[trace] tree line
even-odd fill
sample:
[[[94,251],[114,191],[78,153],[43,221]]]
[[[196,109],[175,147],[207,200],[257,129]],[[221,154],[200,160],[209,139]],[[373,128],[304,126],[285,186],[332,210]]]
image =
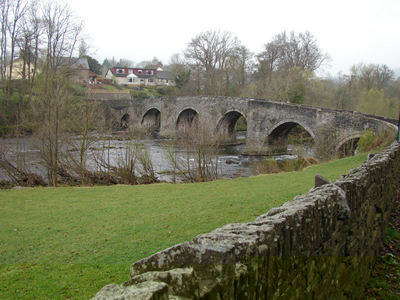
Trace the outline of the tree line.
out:
[[[49,184],[56,187],[61,183],[92,185],[97,183],[106,184],[125,183],[129,184],[148,183],[157,181],[148,153],[136,139],[136,134],[127,131],[126,137],[129,141],[117,161],[111,161],[104,136],[110,134],[110,129],[114,126],[106,121],[104,109],[101,104],[90,100],[90,89],[74,82],[74,78],[79,75],[79,69],[74,66],[82,57],[87,58],[90,69],[99,68],[98,62],[87,55],[88,48],[82,22],[69,7],[68,4],[50,0],[0,0],[0,11],[2,26],[0,49],[1,88],[0,93],[0,130],[2,134],[9,133],[16,138],[16,157],[11,157],[7,144],[0,140],[0,170],[8,175],[12,182],[19,185],[34,185]],[[47,180],[31,171],[25,156],[26,148],[36,150],[39,162],[47,172]],[[26,133],[30,133],[30,139],[21,139]]]
[[[395,79],[395,72],[386,65],[360,63],[352,65],[349,76],[339,72],[338,77],[330,77],[320,78],[317,73],[330,65],[331,57],[320,48],[316,38],[309,32],[283,32],[275,34],[270,41],[264,45],[263,50],[257,54],[253,53],[243,45],[235,35],[230,32],[210,30],[199,34],[190,41],[183,52],[174,54],[171,58],[170,68],[174,75],[178,94],[199,94],[232,96],[260,98],[346,110],[355,110],[394,118],[398,115],[400,96],[400,78]]]
[[[83,23],[66,4],[62,4],[56,1],[22,0],[0,0],[1,22],[2,26],[1,33],[0,50],[1,54],[0,61],[1,72],[0,76],[4,95],[3,101],[8,104],[12,90],[10,86],[15,71],[14,66],[18,57],[22,67],[18,74],[21,82],[18,87],[21,91],[21,105],[23,100],[22,96],[29,92],[29,100],[31,100],[39,68],[42,76],[48,79],[60,74],[60,67],[73,64],[72,60],[67,64],[65,59],[82,56],[86,53],[86,48]],[[68,72],[66,67],[63,71]]]
[[[104,115],[99,106],[91,102],[87,96],[77,97],[70,80],[77,70],[72,67],[79,57],[85,56],[87,50],[82,21],[70,10],[69,6],[55,1],[1,0],[0,7],[2,26],[0,51],[1,83],[1,107],[0,122],[3,128],[7,126],[12,127],[11,133],[15,136],[28,132],[32,133],[32,143],[40,158],[40,162],[47,170],[49,184],[57,186],[61,177],[80,177],[82,182],[89,176],[86,171],[87,155],[90,145],[97,139],[91,133],[94,129],[99,130],[105,126]],[[37,177],[28,171],[23,157],[17,159],[14,165],[9,162],[7,147],[0,147],[0,164],[15,181],[38,181]],[[18,80],[14,80],[14,65],[19,62]],[[75,156],[68,155],[71,148],[79,153]],[[22,155],[25,151],[17,151]]]
[[[336,77],[319,78],[316,73],[328,66],[331,60],[330,56],[319,47],[316,37],[309,32],[283,32],[275,34],[264,46],[260,53],[252,53],[232,32],[226,31],[209,30],[200,33],[189,41],[185,50],[181,53],[172,54],[169,64],[163,68],[172,72],[176,87],[171,93],[179,95],[217,95],[262,98],[334,108],[374,113],[390,117],[396,117],[400,93],[400,81],[387,65],[357,63],[349,70],[349,74],[340,74]],[[20,107],[24,104],[22,95],[29,94],[29,102],[32,98],[39,67],[47,73],[66,63],[60,58],[87,57],[91,70],[98,74],[113,66],[156,68],[159,61],[156,57],[151,61],[143,61],[135,65],[130,59],[105,59],[102,65],[87,54],[88,47],[82,21],[70,10],[68,5],[53,1],[29,0],[0,0],[2,22],[0,48],[0,76],[4,95],[3,103],[6,107],[10,100],[11,83],[15,58],[22,60]],[[375,110],[378,103],[379,109]]]

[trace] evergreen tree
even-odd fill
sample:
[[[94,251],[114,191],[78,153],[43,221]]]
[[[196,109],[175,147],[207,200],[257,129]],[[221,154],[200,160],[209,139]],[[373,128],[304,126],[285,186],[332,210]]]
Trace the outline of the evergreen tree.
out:
[[[90,71],[94,72],[96,74],[101,74],[101,67],[102,67],[97,60],[89,56],[84,56],[87,58],[89,66]]]
[[[102,66],[106,66],[107,68],[108,69],[112,67],[111,64],[107,58],[103,61],[103,62]]]

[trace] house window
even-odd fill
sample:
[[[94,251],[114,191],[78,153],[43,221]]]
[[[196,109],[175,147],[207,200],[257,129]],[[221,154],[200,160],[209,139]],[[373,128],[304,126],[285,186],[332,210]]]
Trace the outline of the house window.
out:
[[[132,74],[133,72],[132,68],[131,70],[130,68],[128,71],[129,74]]]
[[[144,79],[142,78],[139,80],[142,82],[144,82]]]
[[[142,70],[138,70],[138,74],[142,74]]]
[[[148,82],[153,83],[154,81],[151,77],[150,79],[149,77]]]
[[[148,75],[153,75],[153,71],[151,70],[147,70],[146,73]]]
[[[117,69],[116,72],[120,74],[123,74],[124,73],[124,69]]]

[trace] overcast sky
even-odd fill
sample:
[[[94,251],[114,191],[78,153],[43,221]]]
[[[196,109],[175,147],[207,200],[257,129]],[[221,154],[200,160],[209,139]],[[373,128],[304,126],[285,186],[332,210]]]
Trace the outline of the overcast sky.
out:
[[[84,20],[87,34],[91,37],[92,56],[102,63],[105,58],[128,59],[136,63],[156,57],[167,65],[173,53],[181,53],[192,39],[201,32],[212,30],[231,31],[251,51],[256,54],[262,51],[263,45],[269,42],[276,33],[293,30],[297,32],[310,31],[315,37],[321,49],[332,57],[331,66],[327,71],[334,75],[341,71],[346,74],[354,63],[386,64],[393,69],[400,69],[400,0],[338,0],[334,1],[312,0],[249,0],[245,1],[227,0],[203,0],[199,1],[177,0],[116,0],[112,1],[98,0],[94,1],[68,0],[71,9]]]

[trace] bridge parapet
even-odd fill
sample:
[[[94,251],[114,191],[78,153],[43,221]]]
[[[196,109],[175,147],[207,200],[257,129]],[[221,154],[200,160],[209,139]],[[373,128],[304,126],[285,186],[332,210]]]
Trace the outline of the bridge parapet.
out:
[[[329,109],[318,108],[310,106],[268,100],[230,97],[202,96],[187,96],[185,97],[168,97],[155,99],[113,100],[103,101],[107,109],[107,118],[115,120],[115,124],[137,127],[159,128],[161,136],[170,137],[176,136],[177,132],[186,128],[195,122],[201,126],[206,126],[211,135],[216,134],[223,134],[225,140],[231,140],[234,136],[236,129],[236,122],[242,115],[247,121],[246,152],[257,154],[269,154],[287,152],[288,135],[291,129],[299,125],[305,129],[315,141],[314,152],[317,158],[326,159],[333,158],[342,145],[359,138],[365,129],[371,129],[378,134],[382,134],[385,130],[395,134],[397,129],[395,120],[352,112]]]

